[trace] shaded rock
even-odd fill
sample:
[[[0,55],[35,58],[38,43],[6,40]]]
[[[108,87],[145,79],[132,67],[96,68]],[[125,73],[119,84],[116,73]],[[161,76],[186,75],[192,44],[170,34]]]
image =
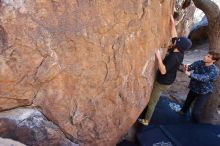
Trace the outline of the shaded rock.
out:
[[[0,113],[0,136],[17,140],[27,145],[34,146],[77,146],[77,145],[68,140],[56,125],[49,121],[38,111],[34,109],[30,109],[18,108],[20,109],[16,109]]]
[[[5,47],[1,49],[0,60],[0,110],[9,109],[22,106],[31,105],[40,107],[46,117],[61,127],[62,131],[73,141],[77,141],[82,145],[101,145],[110,146],[115,145],[120,138],[124,135],[129,127],[135,122],[137,117],[145,107],[149,99],[154,79],[155,67],[154,53],[158,48],[167,46],[170,39],[170,16],[173,5],[173,0],[116,0],[112,1],[108,0],[103,1],[81,0],[42,0],[38,1],[24,0],[1,0],[0,29],[1,27],[0,41],[0,45]],[[30,118],[27,122],[36,120],[36,118]],[[22,141],[29,140],[24,135]],[[44,137],[39,134],[39,138]],[[26,130],[27,133],[31,132]]]
[[[189,37],[194,43],[194,44],[208,39],[208,21],[206,15],[202,20],[194,25],[189,35]]]
[[[27,146],[21,143],[10,139],[2,138],[0,136],[0,145],[3,146]]]

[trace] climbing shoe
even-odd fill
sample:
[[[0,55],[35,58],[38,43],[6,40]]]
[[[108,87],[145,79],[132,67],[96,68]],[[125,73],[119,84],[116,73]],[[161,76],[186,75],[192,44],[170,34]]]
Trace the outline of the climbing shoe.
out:
[[[150,123],[149,122],[147,119],[138,119],[138,122],[146,126]]]

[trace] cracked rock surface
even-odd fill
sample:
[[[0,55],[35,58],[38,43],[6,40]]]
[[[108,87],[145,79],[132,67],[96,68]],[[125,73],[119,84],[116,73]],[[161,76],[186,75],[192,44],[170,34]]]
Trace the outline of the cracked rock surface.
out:
[[[154,53],[158,48],[167,46],[170,38],[170,15],[174,4],[172,0],[97,0],[0,0],[0,7],[0,109],[1,111],[24,106],[36,106],[40,108],[45,116],[51,121],[60,127],[65,134],[71,141],[79,143],[80,145],[93,146],[101,145],[110,146],[115,145],[120,138],[124,135],[145,107],[149,99],[153,83],[155,71],[155,59]]]
[[[35,109],[23,108],[20,108],[16,109],[3,112],[0,113],[0,136],[3,137],[14,139],[25,144],[29,146],[77,146],[79,145],[73,143],[65,137],[61,130],[55,125],[51,122],[46,119],[39,111]]]

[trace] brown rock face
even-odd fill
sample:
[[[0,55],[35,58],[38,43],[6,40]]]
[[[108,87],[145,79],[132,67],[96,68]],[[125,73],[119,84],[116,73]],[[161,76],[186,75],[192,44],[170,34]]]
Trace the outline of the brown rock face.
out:
[[[101,0],[97,1],[89,0],[19,0],[13,1],[5,0],[1,0],[0,27],[0,109],[4,110],[22,106],[31,105],[40,107],[45,115],[51,120],[61,127],[61,128],[70,139],[84,145],[98,145],[102,146],[115,145],[118,140],[134,122],[146,105],[150,95],[154,78],[155,69],[154,56],[154,51],[161,46],[166,46],[170,36],[170,16],[173,5],[173,1],[169,0],[139,0],[135,1],[131,0]]]

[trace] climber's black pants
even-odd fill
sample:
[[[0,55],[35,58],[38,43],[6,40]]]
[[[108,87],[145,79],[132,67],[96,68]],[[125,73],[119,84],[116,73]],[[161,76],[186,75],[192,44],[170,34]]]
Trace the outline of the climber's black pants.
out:
[[[209,97],[211,94],[211,92],[210,92],[206,94],[198,94],[192,91],[189,91],[188,96],[187,94],[187,98],[181,110],[182,112],[186,113],[188,110],[193,101],[195,100],[195,101],[192,111],[192,120],[197,123],[201,121],[201,119],[200,121],[202,111],[204,107],[207,102]]]

